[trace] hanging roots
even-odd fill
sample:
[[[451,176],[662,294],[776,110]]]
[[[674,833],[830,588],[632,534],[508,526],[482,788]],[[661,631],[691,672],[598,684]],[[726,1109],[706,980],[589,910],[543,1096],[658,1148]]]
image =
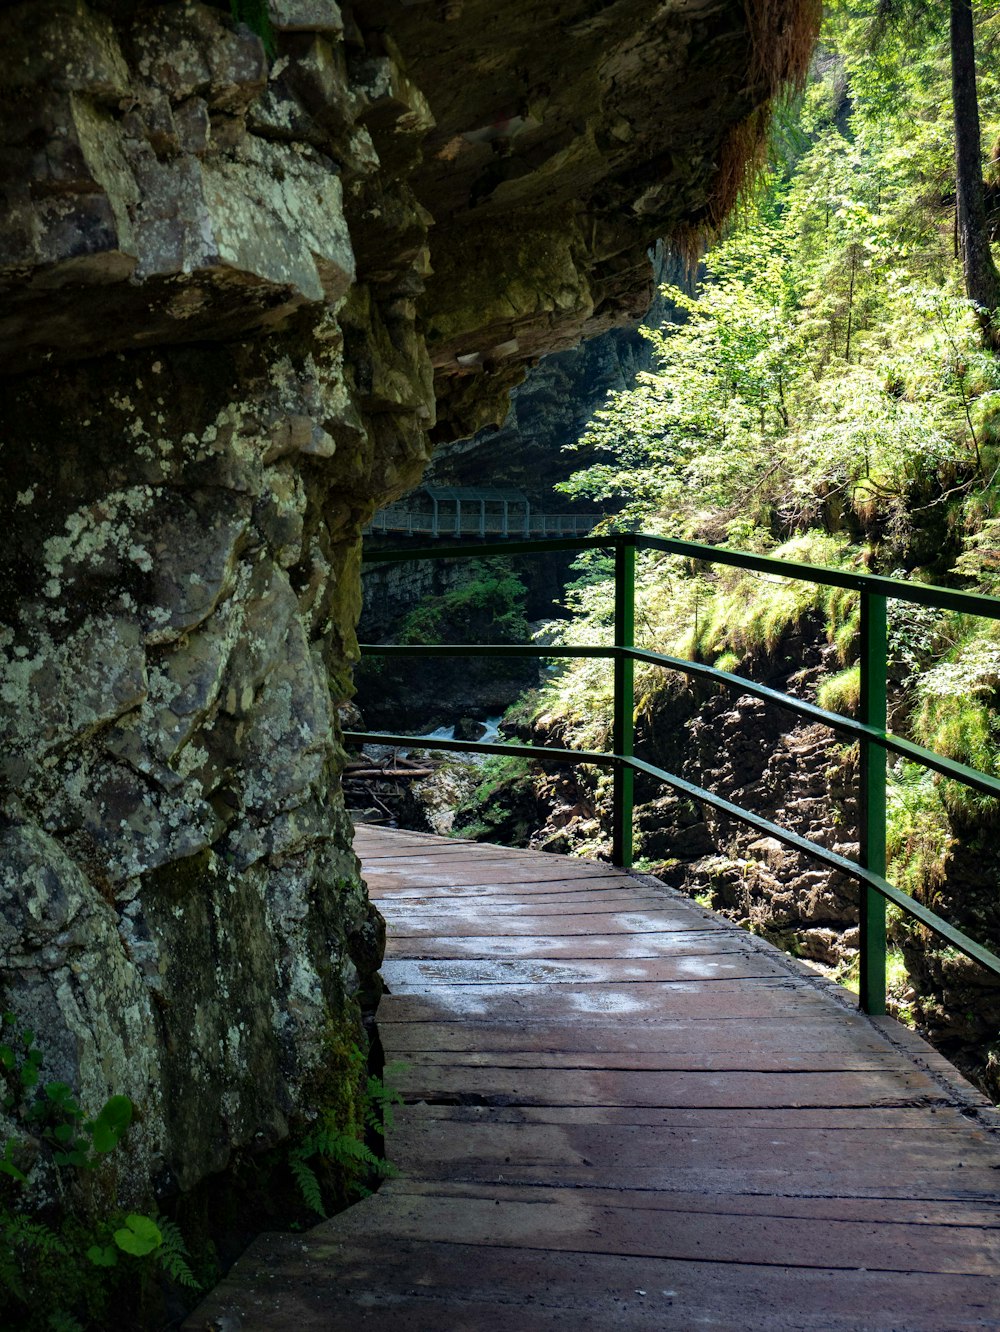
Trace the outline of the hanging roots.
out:
[[[822,17],[822,0],[744,0],[751,56],[745,92],[756,104],[753,110],[729,129],[719,148],[717,169],[702,217],[679,227],[671,238],[671,245],[693,267],[741,200],[746,198],[766,162],[769,133],[774,105],[781,97],[804,86]]]

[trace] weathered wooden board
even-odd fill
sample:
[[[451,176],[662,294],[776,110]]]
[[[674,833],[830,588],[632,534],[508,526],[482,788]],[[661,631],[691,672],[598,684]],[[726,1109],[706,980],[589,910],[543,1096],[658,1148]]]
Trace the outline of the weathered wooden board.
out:
[[[757,1063],[771,1055],[786,1052],[875,1052],[885,1055],[887,1046],[869,1030],[849,1020],[846,1014],[842,1025],[801,1020],[776,1023],[764,1016],[705,1023],[697,1019],[647,1022],[633,1028],[596,1019],[580,1028],[559,1022],[526,1021],[510,1024],[492,1023],[487,1019],[395,1023],[387,1020],[380,1024],[383,1041],[400,1057],[410,1061],[416,1051],[479,1052],[488,1060],[500,1053],[510,1051],[622,1052],[681,1053],[696,1051],[706,1056],[740,1056]]]
[[[495,985],[504,989],[529,984],[559,985],[614,984],[645,982],[709,981],[724,978],[760,979],[784,975],[778,962],[761,954],[733,952],[716,954],[701,953],[669,958],[640,959],[570,960],[534,959],[420,960],[393,961],[384,966],[383,974],[392,994],[420,993],[429,987],[467,985]]]
[[[698,954],[715,951],[745,951],[736,938],[711,932],[678,929],[673,931],[652,931],[632,936],[589,933],[556,937],[538,935],[494,936],[482,935],[406,937],[392,933],[387,944],[386,958],[422,959],[427,958],[443,959],[468,957],[577,958],[647,958],[683,952]]]
[[[787,1008],[794,986],[767,978],[743,981],[722,979],[703,983],[680,982],[656,984],[635,982],[616,985],[561,986],[527,985],[504,991],[495,986],[428,987],[422,994],[386,995],[380,1008],[388,1022],[445,1020],[460,1013],[472,1018],[488,1016],[494,1023],[561,1020],[570,1023],[612,1016],[630,1024],[672,1017],[696,1018],[707,1023],[724,1016],[752,1018],[766,1016],[778,1022]],[[795,995],[799,1009],[813,1013],[826,1008],[822,994],[805,989]]]
[[[843,1148],[842,1130],[745,1127],[737,1137],[730,1127],[692,1130],[658,1125],[520,1124],[429,1119],[426,1115],[403,1114],[393,1136],[397,1152],[411,1163],[407,1173],[414,1179],[486,1184],[494,1182],[585,1187],[600,1182],[602,1187],[679,1193],[826,1197],[829,1191],[831,1155]],[[858,1134],[850,1145],[855,1174],[841,1184],[842,1196],[883,1198],[968,1199],[994,1209],[1000,1201],[1000,1178],[990,1188],[994,1145],[964,1131],[937,1132],[911,1128],[906,1138],[887,1145],[884,1134]]]
[[[952,1275],[945,1284],[938,1275],[723,1262],[719,1263],[591,1253],[546,1253],[543,1264],[537,1251],[510,1247],[492,1249],[455,1243],[397,1240],[378,1249],[340,1229],[323,1227],[308,1237],[271,1236],[268,1250],[254,1248],[242,1264],[247,1290],[261,1291],[257,1310],[248,1302],[205,1305],[204,1329],[213,1315],[239,1309],[246,1329],[300,1329],[307,1332],[351,1332],[359,1326],[409,1332],[680,1332],[706,1326],[726,1332],[934,1332],[996,1328],[1000,1280]]]
[[[837,988],[673,892],[600,865],[366,828],[357,845],[390,931],[379,1027],[388,1059],[404,1061],[393,1077],[406,1099],[388,1149],[402,1171],[372,1198],[303,1236],[262,1236],[186,1325],[260,1332],[348,1331],[364,1325],[401,1332],[652,1332],[689,1328],[904,1332],[1000,1327],[1000,1153],[996,1115],[938,1054],[889,1020],[864,1018]]]

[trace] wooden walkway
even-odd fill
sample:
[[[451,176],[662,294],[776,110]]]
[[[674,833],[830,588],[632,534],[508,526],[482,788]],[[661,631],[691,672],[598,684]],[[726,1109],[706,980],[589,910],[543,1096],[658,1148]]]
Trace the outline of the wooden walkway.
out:
[[[772,948],[649,879],[572,859],[360,827],[356,846],[390,930],[380,1028],[388,1059],[407,1061],[398,1083],[407,1097],[388,1151],[402,1172],[374,1196],[305,1235],[260,1237],[185,1326],[275,1332],[379,1327],[390,1332],[657,1332],[693,1329],[1000,1329],[1000,1119],[932,1048],[892,1021],[858,1015],[847,995]]]

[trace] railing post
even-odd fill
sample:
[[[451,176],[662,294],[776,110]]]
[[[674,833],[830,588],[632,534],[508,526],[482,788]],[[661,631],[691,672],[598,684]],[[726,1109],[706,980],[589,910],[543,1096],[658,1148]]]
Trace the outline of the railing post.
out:
[[[861,722],[884,732],[887,722],[886,680],[887,666],[887,628],[885,596],[861,591],[860,702]],[[886,871],[886,749],[862,736],[860,747],[860,863],[884,878]],[[864,1012],[877,1015],[886,1012],[886,905],[884,897],[866,884],[860,886],[860,985],[859,1004]]]
[[[632,535],[619,535],[615,542],[615,647],[634,647],[635,559],[635,544]],[[618,764],[614,770],[612,863],[627,868],[633,863],[633,800],[634,772],[630,769]],[[618,655],[614,663],[614,753],[620,756],[632,757],[634,750],[634,660]]]

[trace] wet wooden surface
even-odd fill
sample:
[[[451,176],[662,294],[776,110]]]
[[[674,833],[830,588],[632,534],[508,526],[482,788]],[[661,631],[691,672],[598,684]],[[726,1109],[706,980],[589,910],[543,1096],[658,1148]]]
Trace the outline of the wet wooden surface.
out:
[[[858,1015],[851,998],[765,944],[652,881],[577,860],[361,827],[355,845],[390,931],[379,1025],[388,1060],[405,1061],[395,1081],[406,1099],[387,1151],[402,1172],[371,1198],[305,1235],[263,1235],[190,1319],[187,1328],[345,1331],[360,1326],[412,1332],[504,1332],[696,1329],[1000,1329],[1000,1145],[997,1113],[933,1050],[895,1022]]]

